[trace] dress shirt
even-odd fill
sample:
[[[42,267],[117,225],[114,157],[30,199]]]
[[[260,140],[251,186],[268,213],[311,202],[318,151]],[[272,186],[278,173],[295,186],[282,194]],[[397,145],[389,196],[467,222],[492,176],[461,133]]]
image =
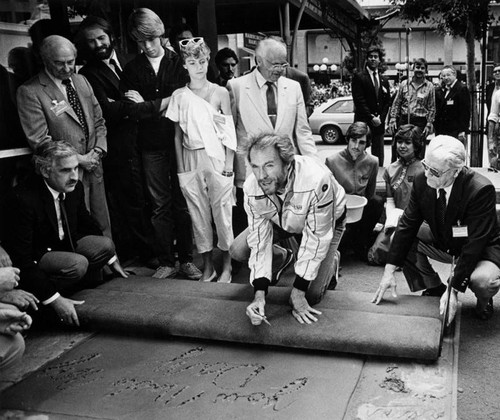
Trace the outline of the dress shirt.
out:
[[[63,240],[65,235],[64,232],[61,216],[60,206],[59,199],[59,195],[60,193],[52,188],[44,181],[52,196],[54,201],[54,205],[56,213],[57,218],[58,232],[60,241],[61,240]],[[64,199],[65,197],[65,193],[63,193]]]
[[[266,106],[266,113],[267,111],[267,98],[266,94],[267,94],[268,85],[266,84],[267,80],[265,79],[257,68],[254,72],[256,77],[256,80],[260,90],[260,92],[263,102]],[[278,101],[277,86],[275,81],[272,85],[274,90],[275,96],[276,105],[278,108]]]
[[[448,205],[449,200],[451,192],[453,185],[452,183],[450,186],[443,188],[439,188],[445,190],[446,194],[446,205]],[[436,189],[436,197],[439,198],[439,189]]]
[[[48,72],[46,70],[46,73],[51,80],[55,83],[58,88],[62,93],[64,96],[66,101],[69,103],[68,100],[66,87],[62,82],[62,80],[54,77]],[[71,84],[74,90],[76,91],[75,87],[70,77],[69,79]]]
[[[376,71],[371,70],[369,67],[366,67],[367,70],[371,78],[373,84],[376,86],[375,82],[375,78],[377,78],[377,82],[379,87],[380,87],[380,81],[379,74],[378,70]]]
[[[117,57],[116,53],[113,49],[113,51],[110,57],[107,59],[101,60],[117,75],[118,79],[119,77],[114,66],[110,63],[110,60],[114,60],[119,69],[119,70],[123,71],[123,68],[121,68],[120,64]]]

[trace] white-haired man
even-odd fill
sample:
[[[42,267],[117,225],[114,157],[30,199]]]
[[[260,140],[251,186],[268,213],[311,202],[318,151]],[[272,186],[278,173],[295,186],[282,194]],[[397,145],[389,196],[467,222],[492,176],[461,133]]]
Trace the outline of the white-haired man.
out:
[[[400,220],[391,246],[382,280],[373,300],[378,305],[387,290],[391,290],[393,296],[397,297],[394,273],[397,267],[401,265],[411,291],[425,290],[424,295],[441,296],[441,311],[443,313],[447,296],[446,287],[451,287],[448,322],[451,322],[456,312],[459,292],[465,292],[468,286],[477,296],[476,314],[483,320],[491,318],[493,311],[493,297],[500,288],[500,229],[496,214],[496,197],[495,188],[488,179],[465,166],[465,147],[460,141],[450,136],[442,135],[435,137],[429,144],[422,164],[425,172],[416,176],[414,181],[409,204]],[[457,262],[448,286],[443,285],[440,278],[429,263],[428,257],[444,262],[451,262],[453,255]]]

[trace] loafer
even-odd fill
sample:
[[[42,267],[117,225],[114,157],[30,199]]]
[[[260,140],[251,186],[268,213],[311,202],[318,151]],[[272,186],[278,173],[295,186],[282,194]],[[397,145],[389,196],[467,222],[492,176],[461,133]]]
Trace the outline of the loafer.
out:
[[[433,288],[426,289],[422,294],[422,296],[429,296],[440,297],[445,293],[446,289],[446,285],[442,283],[438,286]]]
[[[493,303],[493,299],[491,297],[486,305],[482,311],[479,307],[479,302],[477,303],[475,311],[478,318],[484,321],[492,318],[494,311]]]

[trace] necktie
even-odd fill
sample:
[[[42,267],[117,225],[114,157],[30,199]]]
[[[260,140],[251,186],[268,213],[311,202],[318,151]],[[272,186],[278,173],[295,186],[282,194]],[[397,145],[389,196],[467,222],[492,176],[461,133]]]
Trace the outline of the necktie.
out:
[[[379,83],[377,75],[377,72],[373,72],[373,76],[375,91],[377,99],[378,98],[379,92]]]
[[[439,189],[439,197],[437,198],[435,211],[436,213],[436,221],[438,229],[438,236],[442,239],[444,239],[444,231],[446,207],[446,191],[443,189]]]
[[[266,82],[267,88],[266,94],[267,104],[267,112],[273,126],[275,128],[277,113],[277,108],[275,95],[274,90],[274,86],[273,88],[274,83],[270,81]]]
[[[60,193],[58,197],[60,209],[61,221],[62,223],[65,236],[69,241],[72,251],[75,252],[75,248],[72,240],[68,222],[67,215],[64,202],[64,194]]]
[[[66,79],[61,81],[65,85],[67,94],[68,100],[72,108],[76,114],[80,124],[84,130],[86,138],[87,140],[89,135],[88,126],[84,116],[83,109],[76,92],[71,83],[71,79]]]
[[[122,72],[118,64],[115,60],[111,58],[109,61],[109,62],[113,67],[115,72],[120,79],[121,79]]]

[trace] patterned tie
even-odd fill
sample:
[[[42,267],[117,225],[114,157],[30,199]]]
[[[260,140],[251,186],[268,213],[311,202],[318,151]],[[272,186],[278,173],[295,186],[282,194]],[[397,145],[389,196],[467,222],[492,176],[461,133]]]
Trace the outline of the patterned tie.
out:
[[[275,95],[274,90],[274,83],[269,81],[267,83],[266,81],[267,89],[266,93],[267,105],[267,112],[273,126],[275,128],[277,113],[277,108]]]
[[[446,202],[446,191],[443,189],[439,189],[439,197],[437,198],[435,211],[436,216],[436,220],[438,231],[438,235],[440,239],[444,239],[444,234],[445,230],[444,228],[445,224]]]
[[[65,85],[67,94],[68,100],[71,106],[76,114],[80,124],[84,130],[86,138],[87,140],[89,136],[89,132],[87,123],[84,116],[83,109],[76,92],[71,83],[71,79],[66,79],[61,81]]]
[[[60,209],[61,219],[62,224],[64,233],[66,238],[68,238],[72,251],[75,252],[75,248],[72,239],[69,227],[64,201],[64,194],[60,193],[58,197]]]
[[[376,70],[373,73],[373,77],[375,90],[376,96],[378,100],[379,90],[379,83]]]
[[[109,61],[109,62],[113,67],[115,72],[121,80],[122,72],[118,64],[115,60],[111,58]]]

